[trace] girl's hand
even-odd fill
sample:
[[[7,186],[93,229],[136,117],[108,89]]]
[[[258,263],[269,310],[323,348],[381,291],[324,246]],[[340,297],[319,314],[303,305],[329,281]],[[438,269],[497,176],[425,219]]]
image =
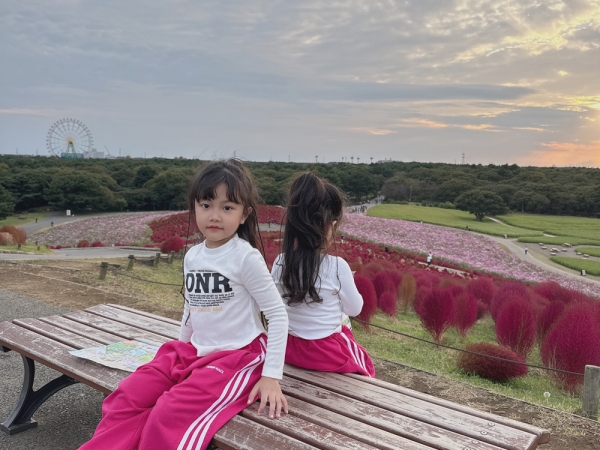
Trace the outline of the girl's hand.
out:
[[[271,419],[275,417],[280,418],[282,408],[287,415],[288,411],[287,401],[281,390],[278,380],[273,378],[263,376],[254,386],[248,398],[248,405],[252,403],[258,395],[261,401],[257,414],[261,415],[265,408],[267,403],[269,403],[269,416]]]

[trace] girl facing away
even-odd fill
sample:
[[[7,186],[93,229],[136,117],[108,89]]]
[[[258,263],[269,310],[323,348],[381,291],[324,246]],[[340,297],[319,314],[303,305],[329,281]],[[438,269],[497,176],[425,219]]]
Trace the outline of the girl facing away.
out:
[[[363,300],[355,285],[351,269],[345,259],[327,254],[327,250],[333,242],[337,227],[343,216],[343,197],[336,187],[311,173],[305,173],[296,179],[291,187],[287,209],[287,215],[283,243],[283,253],[276,258],[272,270],[272,276],[283,299],[289,318],[288,340],[285,358],[286,362],[301,367],[314,370],[343,373],[359,373],[371,377],[375,376],[374,366],[365,349],[356,342],[350,329],[343,323],[347,316],[357,316],[363,307]]]
[[[189,194],[189,209],[206,240],[189,250],[183,261],[185,300],[179,340],[168,342],[161,346],[152,362],[142,366],[119,384],[117,389],[103,403],[102,419],[92,439],[80,448],[86,450],[205,449],[218,429],[236,414],[260,397],[259,415],[265,410],[267,402],[270,418],[280,417],[281,411],[287,413],[288,409],[278,381],[282,378],[288,322],[286,311],[261,254],[257,249],[260,239],[256,209],[257,194],[248,171],[239,160],[232,160],[210,163],[193,180]],[[269,322],[268,339],[260,318],[261,310]]]

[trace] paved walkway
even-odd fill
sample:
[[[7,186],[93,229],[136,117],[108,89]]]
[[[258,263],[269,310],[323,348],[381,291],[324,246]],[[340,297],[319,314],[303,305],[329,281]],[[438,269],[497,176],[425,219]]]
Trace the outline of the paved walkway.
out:
[[[56,393],[38,409],[33,418],[38,422],[38,427],[12,436],[0,432],[0,450],[75,450],[91,437],[101,417],[101,405],[104,398],[103,394],[82,384],[76,384]],[[0,421],[4,421],[17,402],[23,381],[23,364],[20,355],[14,352],[0,353]],[[46,304],[31,297],[0,289],[0,321],[29,317],[40,317],[69,312],[66,308]],[[58,373],[42,365],[36,365],[36,388],[58,376]]]
[[[567,276],[592,283],[600,286],[600,278],[588,276],[587,277],[581,276],[579,272],[554,263],[544,256],[533,249],[531,244],[528,245],[528,254],[525,254],[524,249],[525,243],[523,246],[514,239],[506,239],[488,235],[489,238],[508,249],[508,250],[519,258],[523,260],[548,270]]]

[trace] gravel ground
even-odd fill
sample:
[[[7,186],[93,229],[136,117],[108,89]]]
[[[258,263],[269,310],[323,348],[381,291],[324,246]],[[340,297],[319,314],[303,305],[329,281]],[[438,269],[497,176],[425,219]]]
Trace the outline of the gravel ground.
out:
[[[12,436],[0,432],[0,450],[67,450],[76,449],[91,437],[101,417],[101,406],[104,396],[97,391],[84,385],[76,384],[56,393],[39,408],[33,417],[38,423],[38,427]],[[23,377],[23,365],[21,357],[14,352],[0,353],[0,420],[4,422],[15,405],[21,389]],[[10,320],[21,317],[39,317],[57,314],[63,314],[69,311],[65,308],[49,305],[30,297],[0,289],[0,321]],[[37,364],[34,389],[37,389],[49,381],[57,377],[59,373]]]

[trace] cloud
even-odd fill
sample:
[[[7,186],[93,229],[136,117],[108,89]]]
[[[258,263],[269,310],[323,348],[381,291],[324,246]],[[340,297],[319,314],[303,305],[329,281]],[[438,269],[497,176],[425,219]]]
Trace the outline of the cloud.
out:
[[[532,151],[529,155],[519,158],[519,163],[524,165],[543,166],[549,166],[553,165],[560,166],[587,166],[600,167],[600,140],[585,144],[563,142],[559,142],[541,143],[543,148]]]
[[[0,114],[13,115],[18,115],[39,116],[51,116],[57,113],[53,110],[36,109],[18,108],[10,108],[8,109],[0,109]]]
[[[414,119],[403,119],[399,126],[403,127],[407,127],[438,128],[458,128],[467,130],[478,131],[489,131],[496,132],[501,130],[496,129],[494,125],[488,124],[456,124],[444,123],[426,119],[420,119],[416,118]]]
[[[366,153],[379,159],[401,157],[441,161],[460,148],[483,162],[512,162],[531,149],[548,150],[538,144],[540,133],[552,133],[553,142],[569,143],[576,136],[586,143],[600,140],[597,118],[600,101],[600,9],[597,1],[476,0],[407,2],[369,2],[353,0],[333,4],[322,0],[295,2],[270,2],[266,0],[207,1],[203,2],[145,0],[89,2],[54,2],[51,8],[41,0],[3,0],[0,12],[0,59],[4,62],[0,76],[0,154],[6,148],[37,148],[51,122],[62,117],[78,117],[92,129],[99,146],[136,147],[149,155],[169,151],[192,155],[204,147],[244,149],[247,158],[265,159],[307,148],[326,154]]]

